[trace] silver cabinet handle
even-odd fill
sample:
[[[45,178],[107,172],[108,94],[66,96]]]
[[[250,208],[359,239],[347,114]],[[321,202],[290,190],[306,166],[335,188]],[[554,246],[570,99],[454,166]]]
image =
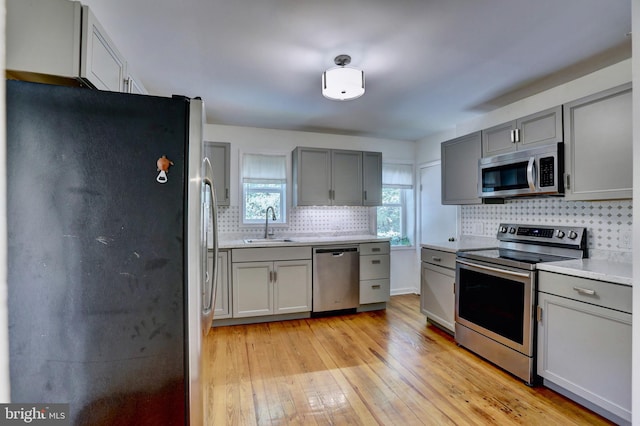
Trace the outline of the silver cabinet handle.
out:
[[[229,188],[225,188],[225,200],[228,200],[229,198]]]
[[[443,260],[439,257],[432,256],[432,260],[437,262],[441,262]]]
[[[380,289],[381,287],[381,285],[372,285],[372,289]]]
[[[596,294],[596,291],[591,289],[587,289],[578,287],[573,287],[573,291],[574,290],[581,294],[593,296]]]
[[[372,248],[371,251],[374,252],[379,252],[382,250],[378,247],[374,248]]]
[[[382,262],[379,260],[372,260],[372,264],[379,264]]]

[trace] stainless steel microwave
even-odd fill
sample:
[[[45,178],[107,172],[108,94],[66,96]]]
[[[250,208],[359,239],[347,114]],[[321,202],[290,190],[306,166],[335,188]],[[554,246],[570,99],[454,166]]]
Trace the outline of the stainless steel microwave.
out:
[[[479,196],[485,198],[504,198],[524,196],[551,195],[563,195],[564,191],[563,179],[564,165],[564,144],[561,142],[521,151],[479,159]]]

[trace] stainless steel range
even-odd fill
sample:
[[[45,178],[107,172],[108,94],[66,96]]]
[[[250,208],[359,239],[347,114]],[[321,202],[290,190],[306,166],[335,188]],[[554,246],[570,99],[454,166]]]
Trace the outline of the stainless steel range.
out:
[[[536,265],[540,263],[588,257],[586,228],[557,226],[525,225],[503,223],[498,227],[497,238],[500,246],[496,249],[459,252],[456,259],[455,306],[455,339],[458,344],[474,352],[532,385],[535,379],[535,328],[534,317],[536,301],[537,276]]]

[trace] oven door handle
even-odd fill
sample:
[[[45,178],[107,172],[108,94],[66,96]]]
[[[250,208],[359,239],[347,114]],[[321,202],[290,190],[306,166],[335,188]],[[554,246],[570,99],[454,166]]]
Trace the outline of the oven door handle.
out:
[[[456,260],[456,262],[467,266],[476,268],[488,271],[500,273],[514,276],[524,278],[529,278],[531,274],[527,273],[523,273],[506,270],[501,269],[477,264],[459,260]]]

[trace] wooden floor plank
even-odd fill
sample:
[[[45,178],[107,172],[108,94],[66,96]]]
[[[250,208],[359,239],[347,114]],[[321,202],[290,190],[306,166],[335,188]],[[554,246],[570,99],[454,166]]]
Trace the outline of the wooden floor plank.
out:
[[[467,350],[457,346],[450,335],[426,323],[419,309],[419,295],[393,296],[386,310],[347,315],[240,326],[217,327],[203,340],[206,359],[205,383],[208,425],[376,425],[596,425],[611,425],[607,420],[542,386],[532,387]]]

